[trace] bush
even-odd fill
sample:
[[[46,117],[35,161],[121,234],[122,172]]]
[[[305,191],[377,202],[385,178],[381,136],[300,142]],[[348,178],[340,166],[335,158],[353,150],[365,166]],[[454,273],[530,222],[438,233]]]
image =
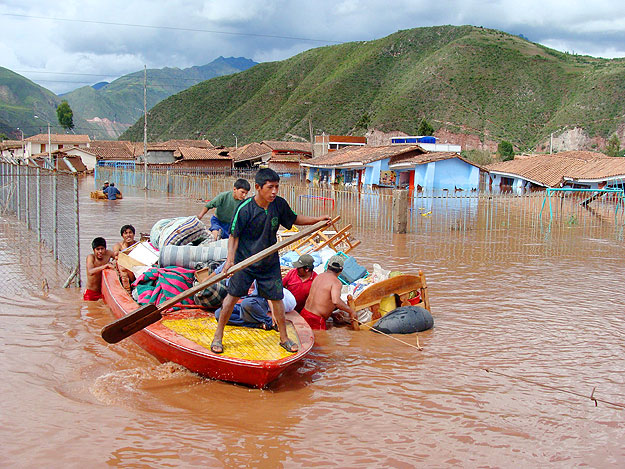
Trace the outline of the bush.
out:
[[[622,156],[620,153],[620,141],[615,133],[609,140],[606,149],[605,154],[608,156],[615,157]]]
[[[433,127],[424,119],[423,119],[419,125],[417,132],[417,135],[422,136],[429,136],[433,135],[434,131]]]
[[[502,161],[508,161],[514,159],[514,151],[513,147],[511,143],[507,141],[501,141],[498,146],[497,154],[501,157]]]

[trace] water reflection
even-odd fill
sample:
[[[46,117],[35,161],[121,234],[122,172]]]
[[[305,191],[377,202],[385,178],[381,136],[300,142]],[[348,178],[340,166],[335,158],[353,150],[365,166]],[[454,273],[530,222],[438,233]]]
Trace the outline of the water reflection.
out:
[[[129,340],[109,346],[99,338],[99,331],[112,317],[103,303],[82,303],[79,291],[55,289],[48,294],[21,296],[5,293],[0,298],[0,316],[6,319],[0,331],[0,371],[3,377],[0,389],[13,403],[3,408],[3,466],[58,465],[189,466],[243,465],[264,466],[432,466],[589,465],[595,467],[616,467],[625,459],[625,428],[622,411],[506,377],[485,373],[484,368],[590,394],[595,385],[597,397],[625,403],[624,318],[622,292],[624,245],[613,225],[591,223],[584,225],[553,224],[550,230],[526,217],[536,207],[516,201],[501,205],[448,200],[457,216],[428,218],[431,229],[400,235],[378,229],[379,224],[352,230],[362,244],[352,253],[370,270],[375,262],[390,270],[426,273],[436,328],[419,335],[422,353],[380,335],[337,328],[316,334],[316,346],[300,367],[289,369],[283,378],[262,391],[200,378],[173,364],[161,364]],[[198,213],[202,201],[121,188],[125,198],[117,203],[81,198],[81,260],[90,251],[89,242],[97,235],[115,243],[122,225],[130,222],[140,231],[147,231],[157,219]],[[12,264],[20,255],[14,242],[2,244],[2,264]],[[37,268],[18,261],[25,282],[39,282]],[[444,210],[437,202],[431,204],[433,214]],[[82,193],[87,193],[93,181],[84,180]],[[451,229],[467,213],[460,229]],[[416,344],[415,334],[401,338]]]

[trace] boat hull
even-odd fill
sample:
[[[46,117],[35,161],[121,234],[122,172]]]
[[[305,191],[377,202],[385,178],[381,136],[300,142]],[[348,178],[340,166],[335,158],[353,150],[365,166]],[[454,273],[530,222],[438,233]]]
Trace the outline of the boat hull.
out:
[[[287,321],[290,337],[299,343],[299,352],[281,357],[268,359],[251,359],[244,356],[228,356],[228,344],[224,341],[225,353],[217,355],[211,352],[207,341],[212,337],[211,329],[205,326],[215,326],[214,315],[200,309],[190,308],[175,312],[167,313],[164,318],[131,336],[136,343],[162,362],[171,361],[179,364],[194,372],[207,377],[262,388],[277,378],[288,367],[298,362],[311,350],[314,343],[314,335],[308,324],[295,312],[287,313]],[[121,318],[140,307],[123,288],[114,270],[104,270],[102,278],[102,292],[106,303],[116,318]],[[268,340],[275,349],[274,336],[278,334],[274,331],[264,331],[257,329],[235,328],[239,334],[249,334],[252,339],[260,334],[274,334],[270,336],[263,336],[259,344]],[[192,330],[189,334],[180,333],[180,328]],[[230,333],[226,331],[226,340]],[[202,336],[200,341],[194,338]]]

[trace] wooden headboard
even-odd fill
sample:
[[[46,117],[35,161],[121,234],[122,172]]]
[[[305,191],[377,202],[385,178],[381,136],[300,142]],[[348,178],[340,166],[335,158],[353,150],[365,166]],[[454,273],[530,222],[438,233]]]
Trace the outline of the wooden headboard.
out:
[[[421,302],[414,306],[421,306],[431,312],[425,276],[421,270],[417,275],[413,274],[402,274],[371,285],[366,288],[355,298],[349,295],[347,303],[353,310],[358,311],[379,304],[382,299],[392,294],[398,295],[401,300],[401,305],[408,305],[407,296],[412,291],[419,290],[421,295]]]

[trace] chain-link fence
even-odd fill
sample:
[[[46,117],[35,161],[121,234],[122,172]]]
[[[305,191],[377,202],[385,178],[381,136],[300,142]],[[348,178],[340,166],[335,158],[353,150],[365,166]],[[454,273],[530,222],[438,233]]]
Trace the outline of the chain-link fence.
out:
[[[0,214],[5,224],[9,223],[13,229],[5,229],[6,242],[10,245],[14,242],[22,243],[13,247],[18,250],[22,250],[32,256],[31,250],[33,246],[38,245],[37,252],[43,252],[43,257],[49,257],[51,262],[44,258],[36,262],[42,276],[42,284],[46,285],[48,277],[53,278],[55,284],[60,276],[59,267],[66,271],[66,280],[60,283],[65,287],[72,285],[79,287],[81,283],[79,248],[79,217],[78,178],[77,173],[47,170],[35,167],[4,162],[0,162]],[[19,255],[20,262],[24,265],[32,260]],[[30,237],[25,236],[24,230],[30,232]],[[11,278],[7,278],[4,282],[11,282]],[[34,275],[38,274],[35,267]],[[58,285],[47,285],[51,287]]]

